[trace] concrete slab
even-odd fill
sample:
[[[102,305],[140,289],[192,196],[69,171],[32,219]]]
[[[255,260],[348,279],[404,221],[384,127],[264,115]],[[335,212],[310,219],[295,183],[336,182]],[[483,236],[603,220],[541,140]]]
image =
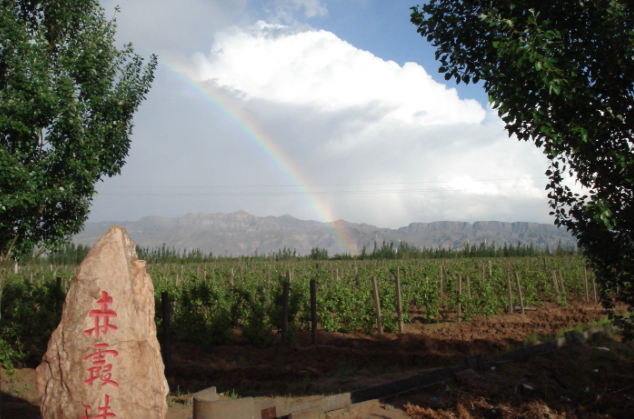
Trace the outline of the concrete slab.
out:
[[[250,397],[232,400],[214,401],[198,400],[194,400],[194,419],[255,419],[254,398]],[[260,419],[259,415],[256,419]]]

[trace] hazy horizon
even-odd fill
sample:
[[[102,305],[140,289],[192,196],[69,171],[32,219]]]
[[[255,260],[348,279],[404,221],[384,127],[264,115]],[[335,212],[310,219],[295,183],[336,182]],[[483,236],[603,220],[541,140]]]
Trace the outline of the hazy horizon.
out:
[[[220,211],[211,213],[200,212],[190,212],[179,215],[172,216],[152,215],[148,215],[142,216],[136,219],[118,220],[87,221],[87,223],[132,222],[136,222],[146,218],[156,217],[159,218],[169,218],[167,219],[181,218],[190,215],[205,215],[224,214],[228,215],[240,212],[244,212],[250,215],[263,218],[270,217],[275,217],[275,218],[287,216],[303,221],[312,221],[322,223],[326,223],[323,221],[314,219],[297,217],[291,214],[270,215],[265,215],[257,214],[239,209],[235,211],[225,212]],[[424,221],[412,221],[399,227],[404,227],[418,223],[425,223],[427,224],[443,222],[456,222],[473,224],[477,222],[494,222],[517,223],[530,223],[550,225],[557,227],[552,223],[545,223],[521,220],[509,221],[505,221],[490,219],[482,219],[469,221],[465,220],[458,220],[440,219],[442,220]],[[353,222],[343,219],[339,219],[330,222],[330,223],[343,221],[355,224],[366,224],[375,226],[381,228],[400,228],[398,227],[389,227],[377,225],[366,222]]]

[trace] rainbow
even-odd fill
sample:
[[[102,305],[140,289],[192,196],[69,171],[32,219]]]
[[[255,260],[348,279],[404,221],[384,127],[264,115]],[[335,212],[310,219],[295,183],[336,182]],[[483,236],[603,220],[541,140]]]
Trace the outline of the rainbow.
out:
[[[326,203],[319,199],[317,194],[313,191],[301,171],[293,161],[277,143],[259,124],[232,102],[229,98],[197,81],[185,73],[172,66],[161,62],[161,67],[165,68],[200,95],[211,105],[239,129],[266,157],[281,173],[285,177],[300,190],[318,220],[324,223],[342,249],[350,254],[356,254],[356,245],[344,228],[337,225]]]

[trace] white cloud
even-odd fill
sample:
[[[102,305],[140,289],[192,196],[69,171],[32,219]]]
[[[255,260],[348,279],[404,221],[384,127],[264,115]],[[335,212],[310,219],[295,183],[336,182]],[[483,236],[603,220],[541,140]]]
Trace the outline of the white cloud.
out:
[[[209,55],[197,54],[192,58],[196,66],[190,70],[198,80],[212,80],[219,85],[243,92],[248,99],[261,99],[280,103],[313,106],[321,111],[339,111],[353,107],[371,107],[381,112],[379,120],[394,120],[420,127],[435,124],[479,123],[485,118],[485,111],[475,100],[461,100],[456,91],[434,81],[419,64],[407,63],[402,67],[391,61],[385,61],[342,40],[332,33],[322,30],[300,30],[279,25],[271,25],[260,21],[249,30],[235,29],[217,34]]]

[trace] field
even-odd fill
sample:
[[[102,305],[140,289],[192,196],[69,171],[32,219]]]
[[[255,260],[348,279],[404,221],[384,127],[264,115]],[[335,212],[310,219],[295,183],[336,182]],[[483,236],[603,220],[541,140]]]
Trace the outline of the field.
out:
[[[171,364],[167,374],[171,390],[171,417],[190,417],[189,394],[212,385],[229,396],[285,395],[302,396],[352,390],[411,376],[431,368],[461,364],[466,355],[481,354],[487,358],[507,349],[556,336],[561,330],[606,323],[604,310],[596,303],[592,275],[578,257],[411,260],[325,261],[221,260],[203,263],[176,264],[150,263],[148,268],[155,285],[157,330],[163,330],[162,292],[169,293]],[[57,323],[61,299],[75,268],[43,265],[23,269],[6,284],[2,308],[3,364],[9,371],[12,362],[17,368],[13,386],[6,377],[2,388],[21,389],[20,396],[11,390],[17,409],[31,409],[37,402],[33,387],[29,389],[29,371],[38,364],[51,332]],[[310,280],[316,280],[317,343],[312,345],[310,290]],[[287,344],[282,343],[280,330],[283,324],[284,284],[289,277]],[[631,379],[633,359],[614,351],[609,361],[616,372],[620,362]],[[633,347],[613,335],[607,343],[632,356]],[[447,398],[445,409],[458,409],[460,391],[469,396],[470,391],[463,389]],[[619,392],[617,411],[625,407],[633,392],[631,387]],[[376,302],[372,278],[376,280],[383,333],[378,333]],[[572,401],[571,390],[550,388],[551,396],[539,398],[548,401],[561,392]],[[403,334],[399,332],[397,276],[400,284]],[[616,407],[594,402],[594,411],[603,414]],[[560,401],[550,407],[564,413],[567,404]],[[415,405],[424,406],[422,399],[410,399]],[[509,289],[513,314],[509,314]],[[523,299],[520,304],[517,282]],[[406,411],[404,399],[400,411]]]
[[[414,260],[316,261],[305,260],[279,261],[262,259],[213,261],[206,263],[149,263],[148,270],[154,282],[157,328],[162,331],[164,311],[162,296],[166,291],[169,298],[171,341],[213,345],[239,342],[259,346],[268,346],[285,325],[286,342],[294,342],[299,331],[311,329],[312,319],[310,283],[315,280],[315,328],[327,332],[375,334],[396,332],[414,323],[437,324],[468,321],[545,303],[567,304],[573,301],[597,301],[592,273],[587,271],[581,258],[569,256],[556,258],[513,258]],[[1,362],[39,362],[51,333],[59,322],[59,315],[68,285],[75,275],[76,267],[40,264],[28,267],[9,277],[4,283],[1,325],[2,350],[0,357]],[[283,285],[288,282],[290,286],[286,298]],[[287,313],[283,314],[285,299]]]

